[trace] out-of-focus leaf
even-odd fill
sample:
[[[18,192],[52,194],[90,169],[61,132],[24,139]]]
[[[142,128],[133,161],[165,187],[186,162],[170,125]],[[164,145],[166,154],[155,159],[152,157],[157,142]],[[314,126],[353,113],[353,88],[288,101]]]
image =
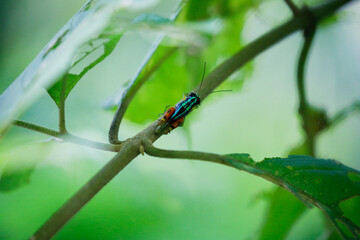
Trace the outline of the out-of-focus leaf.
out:
[[[356,196],[356,197],[351,198],[341,202],[340,207],[343,212],[344,212],[344,216],[353,221],[356,225],[360,226],[360,196]]]
[[[30,177],[32,173],[34,170],[35,166],[30,166],[26,168],[22,168],[18,170],[13,170],[13,171],[6,168],[5,168],[0,180],[0,191],[6,192],[9,191],[14,190],[27,184],[30,182]]]
[[[260,176],[288,190],[305,203],[314,205],[320,208],[332,221],[342,236],[347,239],[360,238],[360,228],[344,216],[339,206],[341,202],[352,197],[360,195],[360,181],[356,181],[360,176],[360,172],[352,168],[346,166],[337,161],[326,159],[319,159],[307,156],[291,155],[287,158],[267,158],[260,162],[254,162],[248,155],[240,154],[233,154],[229,155],[225,155],[225,160],[231,165],[237,168]],[[351,233],[348,232],[343,229],[349,229]]]
[[[337,23],[346,17],[346,13],[342,12],[338,12],[340,13],[336,13],[332,15],[320,22],[320,27],[328,27],[333,25]]]
[[[35,144],[31,144],[27,146],[22,146],[20,151],[17,149],[12,150],[0,156],[0,191],[7,192],[15,190],[29,183],[31,175],[39,162],[44,159],[49,150],[48,143],[37,143]]]
[[[148,72],[151,69],[161,61],[161,66],[152,74],[146,83],[138,92],[132,102],[132,106],[136,106],[136,108],[132,107],[128,108],[125,117],[133,122],[142,123],[149,120],[153,120],[158,117],[155,113],[162,113],[166,105],[174,104],[181,99],[182,95],[192,87],[188,87],[187,74],[186,70],[179,63],[179,53],[169,54],[174,48],[160,46],[154,55],[139,75],[138,78],[131,82],[123,92],[120,92],[105,105],[106,108],[112,108],[121,102],[122,97],[126,95],[127,91],[131,91],[131,87],[136,85]],[[167,55],[169,56],[165,59],[163,58]]]
[[[259,239],[264,240],[269,240],[271,239],[276,240],[285,239],[291,228],[294,224],[296,220],[300,217],[305,210],[306,206],[289,192],[284,190],[283,188],[277,187],[273,194],[267,211],[265,220],[264,224],[262,228],[261,234]]]
[[[194,71],[195,75],[189,75],[193,78],[198,75],[202,70],[201,65],[205,60],[207,63],[208,69],[211,69],[241,49],[245,44],[241,36],[248,12],[259,4],[259,1],[255,0],[249,0],[235,1],[229,0],[223,1],[221,0],[215,1],[209,1],[205,4],[202,4],[197,1],[190,1],[187,10],[186,8],[187,14],[186,16],[188,20],[202,20],[202,22],[208,22],[209,27],[216,28],[217,25],[221,26],[221,30],[217,30],[217,33],[210,36],[210,42],[203,53],[201,55],[202,60],[200,64],[197,64],[198,71],[194,70],[194,63],[191,61],[187,61],[187,67],[190,74]],[[235,73],[226,81],[222,84],[221,89],[228,89],[235,90],[241,88],[244,82],[244,80],[250,76],[253,70],[253,63],[249,63],[239,71]],[[195,57],[196,53],[189,52],[190,56]]]
[[[17,116],[29,106],[34,100],[40,96],[42,89],[50,87],[64,75],[68,72],[74,60],[74,57],[82,45],[97,38],[106,30],[114,16],[124,11],[135,13],[155,4],[155,0],[128,1],[120,0],[103,0],[93,1],[89,0],[85,5],[55,36],[24,71],[4,92],[0,97],[0,136],[13,118]]]
[[[65,96],[65,100],[77,83],[86,73],[96,65],[103,60],[109,55],[111,54],[122,35],[113,35],[105,36],[107,35],[102,35],[96,40],[103,38],[107,41],[103,44],[104,50],[102,54],[96,59],[88,65],[78,74],[74,74],[68,73],[51,87],[48,89],[48,93],[60,109],[60,100],[62,85],[62,78],[66,78]],[[97,46],[90,51],[86,52],[86,56],[94,51],[99,47]],[[78,62],[77,60],[72,67],[74,67]]]
[[[152,31],[158,32],[157,36],[153,37],[153,46],[150,48],[149,53],[145,61],[147,61],[152,54],[157,48],[165,33],[167,34],[169,38],[176,38],[177,40],[184,39],[185,35],[188,38],[185,40],[194,44],[201,44],[202,40],[197,33],[194,37],[194,32],[182,27],[177,27],[172,24],[172,20],[175,18],[177,13],[174,13],[170,19],[159,16],[155,14],[143,14],[137,17],[130,23],[124,23],[121,18],[117,19],[121,24],[121,29],[117,26],[111,26],[106,30],[114,33],[102,34],[93,42],[102,40],[100,46],[90,42],[89,46],[91,50],[86,51],[81,58],[72,65],[72,68],[76,66],[80,61],[86,61],[86,57],[97,50],[101,45],[104,48],[103,53],[85,67],[83,69],[79,74],[73,74],[69,73],[65,75],[66,80],[65,99],[76,84],[85,74],[108,56],[114,49],[122,36],[119,32],[123,32],[125,30]],[[59,107],[60,103],[60,98],[62,86],[62,80],[59,80],[55,85],[48,90],[50,95]],[[132,80],[129,87],[133,85],[136,81]],[[133,79],[136,79],[137,73]],[[189,38],[189,36],[193,36],[193,38]]]
[[[172,59],[172,54],[168,54],[177,47],[163,47],[163,49],[159,49],[153,57],[153,55],[165,35],[171,38],[187,43],[194,47],[198,47],[203,44],[202,37],[196,32],[185,27],[176,27],[172,25],[164,24],[163,25],[155,27],[159,32],[154,41],[150,50],[137,71],[130,80],[126,87],[119,90],[104,104],[104,108],[116,110],[118,106],[122,106],[122,104],[132,98],[131,95],[137,93],[132,105],[137,106],[137,109],[132,109],[127,111],[126,117],[131,119],[132,121],[141,123],[147,120],[156,118],[158,116],[154,116],[154,107],[159,107],[163,110],[158,111],[163,112],[164,104],[157,104],[152,100],[158,100],[165,99],[155,95],[160,91],[151,91],[148,87],[150,83],[139,89],[149,78],[150,82],[154,77],[159,76],[158,72],[163,70],[165,65]],[[175,89],[180,89],[178,88],[168,88],[165,92],[161,90],[161,94],[166,92],[166,97],[171,96],[170,92]],[[157,21],[164,22],[160,17],[160,19],[147,16],[145,19],[149,21]],[[166,23],[174,20],[179,12],[175,12]],[[140,97],[143,104],[137,104],[136,102]],[[166,80],[169,84],[169,79],[162,78],[162,82]],[[167,69],[168,70],[174,67],[171,64]],[[173,78],[174,71],[172,71],[172,74],[168,75]],[[150,115],[146,115],[145,111],[150,113]],[[179,79],[179,74],[175,76]],[[146,91],[142,90],[146,87]],[[139,93],[136,92],[140,89]]]
[[[209,8],[211,5],[215,0],[199,0],[193,1],[195,0],[192,0],[188,1],[185,13],[186,15],[186,19],[190,21],[202,20],[206,19],[210,17],[209,10]]]
[[[260,239],[285,239],[296,221],[302,214],[306,209],[305,205],[290,193],[279,187],[277,187],[274,191],[268,204],[269,204],[265,221],[262,227]],[[309,146],[304,140],[302,143],[295,147],[290,151],[289,155],[310,155],[310,151]]]
[[[185,27],[192,29],[201,29],[211,40],[204,50],[196,48],[192,46],[180,49],[166,60],[162,64],[152,75],[132,101],[131,105],[137,107],[129,107],[124,117],[138,123],[154,120],[158,117],[156,113],[161,114],[164,110],[165,106],[175,104],[182,99],[183,95],[191,91],[196,85],[200,83],[203,72],[203,64],[207,61],[207,73],[223,59],[227,58],[240,49],[242,45],[241,33],[245,20],[245,15],[257,1],[244,1],[244,4],[234,4],[234,0],[226,4],[228,9],[226,14],[218,9],[214,14],[211,9],[215,8],[219,8],[223,1],[208,1],[203,5],[196,1],[188,1],[184,10],[178,20],[186,23]],[[220,88],[234,90],[242,86],[244,78],[249,76],[253,69],[252,64],[247,64],[243,69],[228,79]],[[133,78],[128,86],[117,93],[113,98],[106,102],[105,107],[109,109],[115,109],[120,103],[123,98],[128,92],[132,85],[136,86],[136,82],[141,81],[141,74],[137,79]],[[166,47],[160,47],[148,63],[149,66],[153,65],[159,61],[170,49]],[[202,18],[195,14],[194,17],[185,17],[188,11],[200,11],[204,13],[204,17]],[[199,22],[186,22],[189,20]],[[146,72],[146,68],[141,73]],[[225,19],[217,18],[219,16]],[[201,22],[197,20],[206,20]]]

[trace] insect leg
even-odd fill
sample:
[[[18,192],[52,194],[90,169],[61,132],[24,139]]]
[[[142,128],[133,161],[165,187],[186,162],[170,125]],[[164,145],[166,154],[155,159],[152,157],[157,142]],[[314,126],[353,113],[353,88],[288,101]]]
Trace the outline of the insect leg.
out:
[[[175,107],[170,107],[163,115],[159,122],[158,121],[158,126],[163,124],[168,121],[168,120],[172,115],[175,111]]]

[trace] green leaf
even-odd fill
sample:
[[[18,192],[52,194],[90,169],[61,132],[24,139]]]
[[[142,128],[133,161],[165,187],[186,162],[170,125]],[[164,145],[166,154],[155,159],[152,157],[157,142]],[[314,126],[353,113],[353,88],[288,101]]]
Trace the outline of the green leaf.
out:
[[[351,239],[354,237],[360,237],[360,228],[358,227],[348,219],[344,217],[339,205],[343,201],[352,197],[360,195],[360,182],[358,180],[360,176],[360,172],[352,168],[346,166],[337,161],[326,159],[319,159],[311,157],[298,155],[291,155],[287,158],[267,158],[260,162],[254,162],[243,154],[233,154],[229,155],[225,155],[225,159],[230,165],[262,177],[284,188],[309,205],[311,204],[318,207],[330,218],[337,229],[344,238]],[[352,232],[345,231],[343,225]]]
[[[11,191],[23,186],[29,183],[30,181],[30,177],[32,173],[34,170],[35,166],[31,166],[33,167],[23,168],[17,171],[8,171],[8,169],[4,169],[4,173],[2,175],[0,179],[0,191],[5,192]]]
[[[5,192],[13,191],[30,183],[30,178],[35,169],[37,164],[46,157],[48,152],[50,151],[48,142],[32,144],[13,149],[0,156],[0,191]]]
[[[122,92],[118,93],[104,104],[106,109],[110,109],[115,110],[127,97],[131,92],[131,88],[137,89],[138,82],[142,82],[142,75],[147,75],[152,66],[162,62],[162,64],[148,77],[148,81],[144,84],[131,102],[131,106],[127,110],[125,116],[128,120],[138,123],[143,123],[157,119],[158,115],[164,112],[165,106],[174,105],[182,99],[183,95],[191,91],[196,85],[200,83],[203,72],[203,64],[207,61],[207,72],[211,69],[221,60],[232,55],[232,54],[240,49],[243,44],[240,36],[245,20],[246,14],[255,4],[251,2],[233,7],[233,2],[230,3],[232,11],[228,15],[224,14],[220,15],[225,18],[221,27],[214,26],[213,22],[218,22],[215,18],[219,13],[213,14],[205,13],[205,19],[211,19],[207,22],[187,22],[187,20],[203,20],[196,14],[192,17],[179,17],[179,20],[185,22],[185,27],[196,29],[206,32],[211,41],[203,50],[192,47],[182,48],[178,50],[164,61],[163,56],[173,48],[169,47],[160,47],[155,53],[147,64],[145,70],[139,69],[141,73],[136,80],[132,79]],[[222,84],[221,89],[229,89],[233,90],[238,89],[242,86],[246,77],[249,77],[253,69],[253,64],[247,64],[242,70],[232,76],[229,80]],[[185,11],[194,11],[211,12],[210,8],[221,5],[222,1],[209,1],[204,4],[194,1],[189,1],[185,7]],[[192,34],[189,34],[185,37],[189,38]],[[207,33],[206,29],[212,29]]]
[[[97,40],[101,39],[106,41],[102,44],[104,49],[102,54],[92,62],[85,67],[79,74],[73,74],[69,73],[65,74],[65,76],[55,83],[52,87],[47,90],[49,94],[59,108],[60,108],[60,100],[62,85],[62,79],[66,77],[65,98],[65,100],[77,83],[88,71],[94,67],[112,53],[112,52],[121,38],[122,34],[116,34],[108,36],[103,34]],[[99,46],[93,47],[90,51],[86,52],[85,56],[87,56],[94,52]],[[84,57],[77,61],[71,66],[74,67],[80,61],[86,59]]]
[[[99,47],[103,47],[103,53],[85,67],[83,69],[79,74],[75,74],[67,73],[64,77],[66,78],[65,99],[76,84],[88,71],[94,67],[112,53],[123,34],[102,34],[96,39],[91,41],[89,47],[92,49],[85,52],[82,57],[73,64],[71,68],[73,68],[80,62],[86,61],[86,57],[95,52]],[[143,29],[149,28],[156,31],[161,29],[157,29],[161,25],[171,24],[172,22],[170,19],[162,17],[158,15],[154,14],[142,14],[137,17],[130,23],[126,24],[127,29]],[[61,79],[53,85],[48,91],[49,94],[56,103],[59,108],[60,106],[60,98],[62,86],[62,79]],[[163,37],[163,34],[159,33],[159,37],[154,40],[154,45],[150,48],[149,52],[150,52],[149,56],[151,56],[151,52],[155,50]],[[179,33],[184,30],[174,27],[173,29]],[[100,39],[102,43],[99,45],[95,45]],[[117,27],[113,27],[108,29],[114,30],[112,29]],[[175,14],[172,18],[173,18],[177,15]],[[131,84],[135,83],[133,80]]]
[[[296,221],[302,214],[306,209],[306,205],[305,205],[290,193],[282,188],[277,187],[274,192],[268,207],[265,219],[265,222],[262,228],[261,234],[259,239],[264,240],[269,239],[276,240],[285,239],[285,238]]]
[[[356,225],[360,226],[360,196],[356,196],[356,197],[351,198],[342,202],[341,201],[340,207],[344,213],[344,216],[353,221]]]
[[[110,1],[104,0],[88,1],[85,5],[55,36],[24,71],[4,92],[0,97],[0,109],[2,110],[0,114],[0,135],[2,135],[12,120],[20,114],[36,100],[42,94],[42,88],[48,88],[52,86],[69,71],[79,49],[86,44],[102,36],[102,34],[111,32],[117,35],[121,29],[123,32],[123,26],[120,25],[116,16],[125,12],[131,13],[135,15],[140,13],[140,11],[154,5],[158,1],[152,0],[145,0],[138,2],[134,1],[129,4],[119,0]]]
[[[140,73],[136,79],[130,82],[123,92],[118,93],[105,104],[105,108],[110,109],[114,109],[126,99],[128,95],[135,91],[143,84],[131,102],[131,106],[137,106],[135,107],[129,107],[124,117],[134,122],[141,123],[158,118],[158,115],[153,113],[162,113],[166,105],[174,104],[180,100],[182,96],[187,90],[192,89],[188,85],[187,71],[182,67],[178,66],[179,50],[175,47],[166,47],[160,46],[151,59]]]

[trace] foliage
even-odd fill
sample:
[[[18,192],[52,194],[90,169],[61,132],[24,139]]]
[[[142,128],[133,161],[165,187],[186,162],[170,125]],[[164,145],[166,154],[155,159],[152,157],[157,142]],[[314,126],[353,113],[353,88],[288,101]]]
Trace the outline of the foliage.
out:
[[[160,137],[153,133],[155,123],[131,139],[120,142],[101,143],[82,138],[62,131],[66,99],[82,78],[92,69],[113,53],[117,45],[128,32],[151,33],[147,40],[151,43],[146,50],[140,66],[128,82],[118,83],[124,87],[107,100],[104,107],[109,110],[116,111],[113,122],[118,121],[118,128],[123,117],[134,123],[142,123],[156,120],[158,113],[162,113],[166,105],[176,103],[181,95],[193,89],[198,90],[203,72],[202,64],[207,63],[207,72],[214,73],[213,68],[226,65],[225,59],[229,59],[246,45],[242,37],[242,33],[249,14],[254,12],[263,2],[256,0],[223,0],[199,1],[193,0],[176,4],[169,17],[164,17],[154,13],[148,13],[150,8],[166,3],[153,0],[132,1],[112,0],[89,0],[79,12],[59,31],[34,60],[0,97],[0,137],[4,136],[11,124],[30,129],[67,141],[104,150],[117,151],[117,155],[36,232],[34,237],[45,238],[53,236],[61,227],[109,181],[131,161],[130,156],[136,157],[139,153],[144,153],[144,147],[138,139],[151,134],[153,142]],[[301,127],[305,137],[299,145],[293,149],[291,153],[300,153],[304,155],[290,155],[286,158],[267,158],[257,163],[247,154],[233,154],[223,155],[224,162],[220,162],[263,178],[281,187],[274,190],[262,230],[258,235],[260,239],[284,239],[305,210],[307,206],[315,206],[323,212],[344,239],[360,239],[359,218],[350,209],[359,209],[360,181],[360,172],[335,160],[311,157],[307,155],[314,155],[315,143],[320,134],[338,124],[352,113],[360,110],[358,101],[339,111],[333,118],[329,117],[325,110],[313,106],[300,92],[298,113],[302,122]],[[49,148],[48,143],[42,143],[40,148],[31,146],[29,150],[16,150],[15,154],[1,155],[0,192],[10,192],[28,184],[36,167]],[[30,123],[20,125],[14,120],[28,109],[40,96],[44,87],[59,109],[59,132]],[[228,81],[221,85],[221,89],[231,89],[239,92],[245,81],[255,71],[255,65],[250,56],[246,64],[241,70],[232,73]],[[29,155],[26,161],[17,161],[24,157],[16,155],[20,153]],[[338,18],[332,17],[328,22],[335,24]],[[118,135],[110,126],[109,134]],[[298,28],[307,31],[310,24]],[[182,156],[192,159],[185,150]],[[108,174],[106,168],[112,168],[114,172]],[[213,83],[217,88],[221,81]],[[296,16],[302,21],[305,16]],[[52,228],[49,234],[47,227]],[[81,194],[85,192],[86,198]],[[341,4],[346,3],[337,0]],[[96,182],[99,178],[101,183]]]
[[[351,232],[350,234],[344,230],[339,228],[342,232],[343,236],[350,238],[354,237],[358,238],[360,235],[360,228],[344,217],[340,207],[341,202],[350,198],[355,197],[360,195],[360,172],[344,165],[337,161],[324,159],[318,159],[306,156],[292,155],[285,159],[279,158],[265,159],[260,162],[254,162],[249,156],[242,154],[225,155],[232,160],[227,160],[229,164],[237,168],[263,177],[288,190],[301,200],[308,204],[313,204],[321,209],[336,224],[340,223],[347,227]],[[252,166],[249,169],[247,165]]]

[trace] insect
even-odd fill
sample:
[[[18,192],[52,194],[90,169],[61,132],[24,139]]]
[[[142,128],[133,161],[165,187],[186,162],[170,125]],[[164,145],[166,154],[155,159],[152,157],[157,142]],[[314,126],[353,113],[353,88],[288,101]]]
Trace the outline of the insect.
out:
[[[196,93],[192,92],[186,97],[186,98],[175,105],[175,107],[170,107],[164,114],[158,124],[158,126],[157,131],[160,132],[164,131],[164,134],[168,134],[169,132],[178,127],[183,125],[185,118],[191,111],[199,106],[201,101],[199,97]]]
[[[191,111],[195,109],[199,106],[201,102],[200,98],[195,92],[191,92],[190,94],[186,96],[183,100],[176,104],[175,107],[171,107],[166,111],[165,112],[162,117],[158,123],[157,131],[158,133],[163,132],[164,134],[168,134],[169,133],[174,129],[178,127],[183,125],[185,118]],[[202,85],[205,74],[206,66],[206,61],[204,65],[204,70],[201,82],[199,89],[200,90]],[[226,91],[230,91],[228,90],[220,90],[215,92]]]

